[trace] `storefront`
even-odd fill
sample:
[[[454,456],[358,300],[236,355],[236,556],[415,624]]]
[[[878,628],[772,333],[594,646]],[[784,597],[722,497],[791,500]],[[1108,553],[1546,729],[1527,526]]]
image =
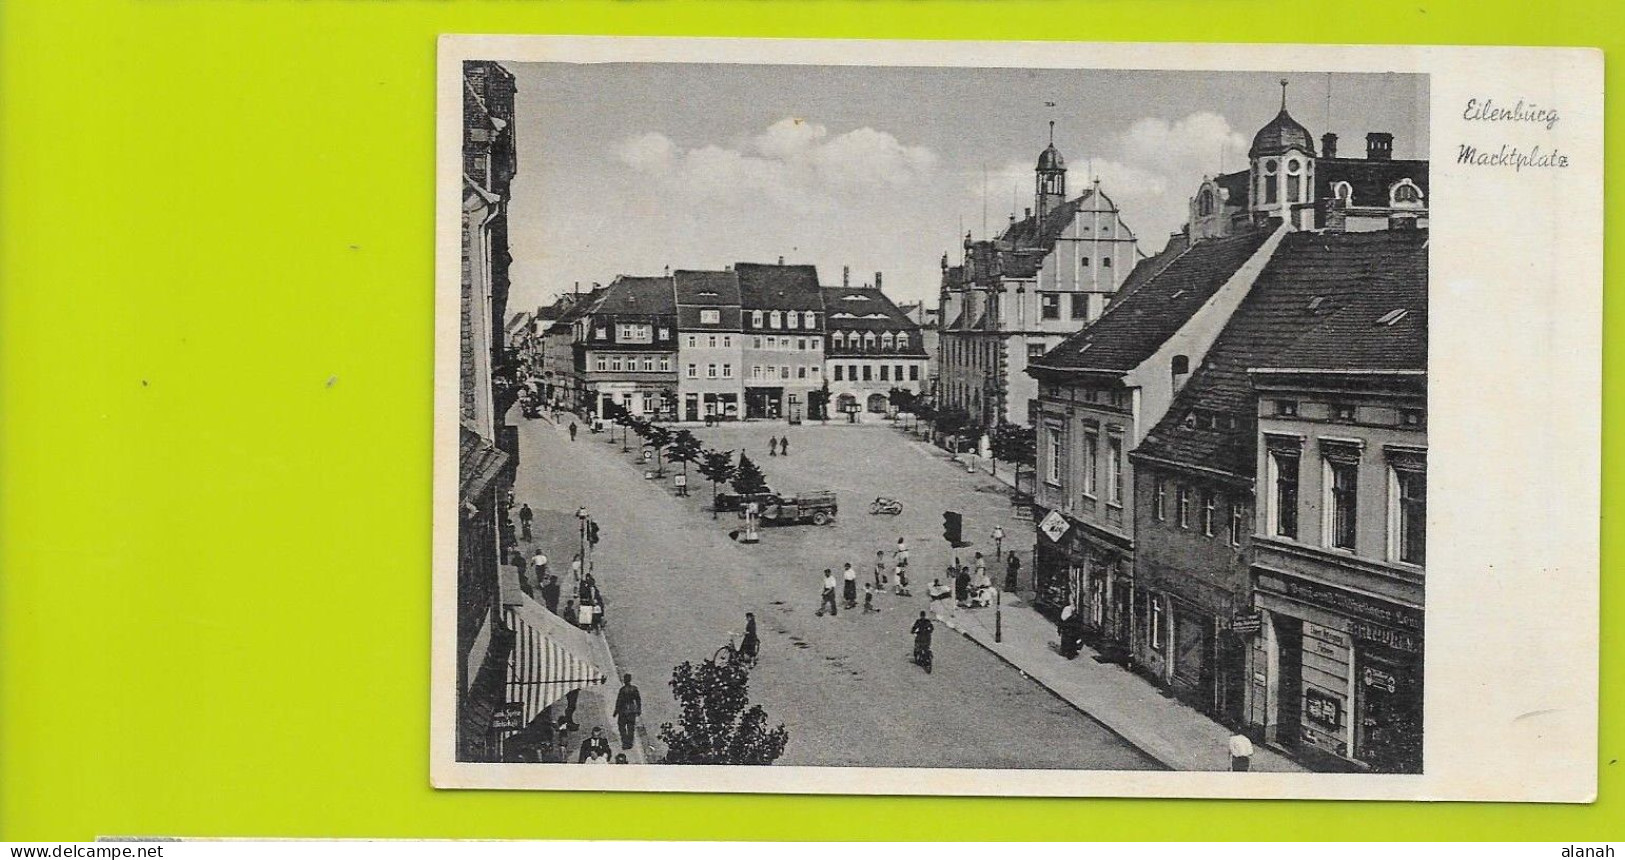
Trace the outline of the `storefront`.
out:
[[[1228,724],[1240,725],[1245,720],[1248,627],[1236,624],[1237,598],[1227,591],[1191,577],[1174,577],[1141,571],[1142,587],[1134,591],[1130,610],[1136,620],[1131,636],[1136,668],[1170,690],[1177,698]]]
[[[1132,561],[1127,539],[1101,531],[1087,523],[1038,506],[1040,524],[1035,554],[1034,579],[1037,603],[1042,610],[1056,616],[1067,605],[1074,607],[1083,621],[1085,641],[1094,648],[1126,661],[1134,627]]]
[[[1423,640],[1423,610],[1274,570],[1255,568],[1256,600],[1264,618],[1263,634],[1255,645],[1251,719],[1270,740],[1342,762],[1354,768],[1389,773],[1421,772]]]
[[[684,407],[683,420],[690,421],[713,420],[719,418],[734,420],[739,419],[739,394],[731,392],[689,392],[684,395]]]

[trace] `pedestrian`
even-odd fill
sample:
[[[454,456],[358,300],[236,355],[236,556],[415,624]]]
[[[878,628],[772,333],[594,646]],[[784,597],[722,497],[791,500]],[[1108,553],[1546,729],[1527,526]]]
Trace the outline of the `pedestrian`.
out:
[[[836,582],[832,570],[826,568],[824,572],[820,607],[816,614],[821,617],[825,614],[826,607],[831,616],[837,615],[836,598]]]
[[[518,513],[522,531],[522,540],[532,540],[532,522],[534,517],[534,513],[527,503],[522,505]]]
[[[618,692],[615,705],[612,713],[617,719],[618,726],[623,750],[632,748],[637,723],[642,707],[640,690],[632,683],[632,675],[627,673],[623,675],[623,685]]]
[[[770,456],[777,456],[778,450],[778,440],[776,436],[770,436],[769,444],[770,450]]]
[[[954,563],[955,574],[954,579],[954,594],[957,604],[964,605],[968,602],[971,579],[968,567],[960,564],[956,557]]]
[[[1231,771],[1240,772],[1246,772],[1250,770],[1250,760],[1254,752],[1253,745],[1247,736],[1238,732],[1229,737],[1228,750],[1230,757]]]
[[[874,586],[878,589],[883,589],[887,580],[885,569],[884,550],[877,550],[873,573]]]
[[[986,568],[986,562],[983,555],[979,550],[974,553],[973,565],[974,569],[974,581],[979,585],[988,579]]]
[[[788,456],[788,437],[782,437],[779,442],[780,456]]]
[[[575,442],[578,431],[577,425],[573,422],[569,423],[568,431],[571,442]]]
[[[896,548],[894,552],[894,560],[899,567],[906,567],[909,562],[909,549],[904,538],[900,536],[897,541]]]
[[[548,557],[538,548],[533,555],[531,559],[531,563],[536,583],[542,582],[548,573]]]
[[[572,731],[578,729],[579,725],[575,722],[574,718],[579,697],[579,689],[572,689],[565,695],[565,708],[558,725],[559,731]]]
[[[582,574],[582,556],[578,553],[572,556],[571,569],[572,578],[575,582],[579,582]]]
[[[1057,630],[1060,641],[1060,653],[1064,658],[1071,659],[1075,658],[1079,653],[1081,642],[1077,635],[1076,608],[1069,604],[1062,609],[1057,626]]]
[[[842,577],[843,581],[843,598],[846,606],[849,610],[855,608],[857,604],[857,574],[849,562],[844,565]]]
[[[739,651],[740,655],[751,664],[755,663],[759,656],[760,644],[756,620],[752,612],[747,612],[744,634]]]
[[[901,566],[894,567],[895,581],[895,593],[899,596],[911,596],[908,583],[906,568]]]
[[[874,606],[874,598],[876,590],[875,586],[871,583],[866,583],[864,587],[864,594],[863,609],[864,613],[868,613],[879,612],[880,610]]]
[[[612,752],[607,738],[603,737],[603,730],[601,726],[595,726],[588,738],[584,739],[580,748],[578,763],[605,764],[610,764],[612,759]]]
[[[1011,551],[1008,556],[1007,565],[1007,573],[1005,585],[1005,591],[1010,592],[1015,592],[1019,586],[1019,575],[1021,564],[1020,560],[1015,551]]]
[[[548,611],[556,615],[558,611],[558,605],[561,594],[560,582],[557,576],[549,575],[544,582],[541,589],[541,596]]]

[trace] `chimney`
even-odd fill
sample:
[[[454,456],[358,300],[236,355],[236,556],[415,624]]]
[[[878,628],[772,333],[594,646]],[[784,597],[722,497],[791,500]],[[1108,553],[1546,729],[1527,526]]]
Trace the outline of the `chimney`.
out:
[[[671,273],[671,269],[669,265],[664,266],[664,277],[670,277]]]
[[[574,287],[573,292],[578,295],[580,291],[580,281],[578,280],[574,282]]]
[[[1338,138],[1336,133],[1328,133],[1323,134],[1321,141],[1322,145],[1322,157],[1329,158],[1336,158],[1336,151]]]
[[[726,264],[723,271],[729,272],[733,272],[733,264]]]
[[[1024,209],[1025,217],[1031,219],[1033,211],[1031,207],[1027,207]]]
[[[882,273],[878,270],[875,274],[874,285],[875,289],[879,290],[882,286]]]
[[[781,266],[785,265],[785,259],[783,255],[780,255],[777,260],[777,265]]]
[[[1376,161],[1390,161],[1392,157],[1393,135],[1389,133],[1377,132],[1371,132],[1366,135],[1367,147],[1366,159]]]
[[[843,264],[842,277],[842,287],[850,287],[850,267]]]

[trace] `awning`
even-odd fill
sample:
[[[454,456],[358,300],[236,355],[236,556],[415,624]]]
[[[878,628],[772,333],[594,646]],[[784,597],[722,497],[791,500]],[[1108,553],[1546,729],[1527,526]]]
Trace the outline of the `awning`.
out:
[[[599,666],[605,664],[595,640],[587,633],[569,624],[526,595],[520,594],[518,602],[504,607],[504,618],[515,634],[515,645],[509,662],[506,701],[523,705],[523,724],[527,725],[545,708],[571,691],[606,683],[607,675]]]

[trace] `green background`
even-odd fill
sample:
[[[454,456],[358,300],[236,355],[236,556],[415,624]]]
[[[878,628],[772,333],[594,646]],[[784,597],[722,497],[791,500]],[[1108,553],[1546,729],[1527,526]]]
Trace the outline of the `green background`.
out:
[[[791,837],[1596,839],[1625,837],[1621,744],[1620,588],[1603,581],[1601,801],[1589,806],[1366,803],[610,795],[432,791],[427,776],[435,35],[450,32],[926,38],[1584,45],[1625,48],[1625,17],[1617,0],[1289,3],[1228,0],[966,3],[631,2],[181,0],[6,0],[0,8],[3,96],[3,238],[0,247],[0,434],[0,839],[85,839],[100,834],[286,836],[787,838]],[[1619,437],[1605,445],[1604,527],[1620,504]],[[1619,61],[1608,64],[1609,114],[1617,117],[1624,88]],[[1605,570],[1619,557],[1621,530],[1604,530]],[[1608,303],[1608,331],[1625,331],[1618,302]],[[1619,201],[1621,170],[1608,171],[1608,201]],[[1620,378],[1620,351],[1606,351],[1608,379]],[[1623,245],[1618,218],[1608,226],[1612,247]]]

